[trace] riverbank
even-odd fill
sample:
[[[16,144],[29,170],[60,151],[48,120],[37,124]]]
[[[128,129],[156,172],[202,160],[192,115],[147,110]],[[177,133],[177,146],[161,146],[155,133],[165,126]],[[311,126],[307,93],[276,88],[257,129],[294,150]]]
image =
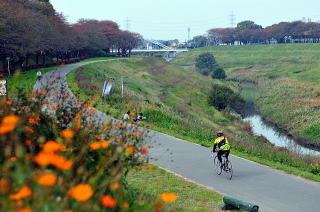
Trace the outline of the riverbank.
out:
[[[320,147],[320,86],[318,82],[320,78],[320,50],[317,44],[281,44],[277,45],[259,45],[237,46],[216,46],[200,48],[184,53],[171,62],[182,67],[187,70],[194,70],[195,59],[202,53],[207,52],[211,52],[215,57],[218,64],[225,69],[228,76],[227,84],[240,88],[236,84],[244,82],[254,82],[256,87],[249,92],[260,94],[254,100],[259,108],[259,112],[270,121],[286,131],[299,142],[307,146],[316,147]]]

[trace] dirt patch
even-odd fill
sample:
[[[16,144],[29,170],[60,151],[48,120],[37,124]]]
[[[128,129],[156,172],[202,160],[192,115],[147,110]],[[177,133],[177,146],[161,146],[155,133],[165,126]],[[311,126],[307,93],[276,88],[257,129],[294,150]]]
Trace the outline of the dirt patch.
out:
[[[308,98],[306,99],[297,99],[292,101],[295,103],[301,105],[319,105],[320,107],[320,98],[316,98],[310,99],[312,98]]]

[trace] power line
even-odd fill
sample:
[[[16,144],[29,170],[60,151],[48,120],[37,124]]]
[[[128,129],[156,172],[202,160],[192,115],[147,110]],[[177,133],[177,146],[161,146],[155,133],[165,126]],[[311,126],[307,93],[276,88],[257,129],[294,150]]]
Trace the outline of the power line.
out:
[[[127,17],[125,21],[126,29],[128,32],[130,29],[130,21],[128,17]]]
[[[235,15],[233,11],[232,11],[230,15],[230,25],[233,29],[235,22]]]

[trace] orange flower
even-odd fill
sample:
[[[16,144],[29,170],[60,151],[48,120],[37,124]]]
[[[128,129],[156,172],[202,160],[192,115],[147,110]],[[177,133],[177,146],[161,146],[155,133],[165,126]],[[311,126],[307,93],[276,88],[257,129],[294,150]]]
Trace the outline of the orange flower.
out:
[[[141,135],[137,134],[132,134],[133,137],[139,137]]]
[[[37,97],[39,95],[37,93],[33,93],[33,97]]]
[[[133,155],[135,151],[135,147],[131,145],[125,147],[126,152],[130,155]]]
[[[9,160],[12,161],[16,161],[18,159],[15,157],[10,157]]]
[[[30,133],[34,133],[34,131],[31,127],[27,126],[25,126],[25,130]]]
[[[24,186],[15,194],[11,194],[9,198],[12,200],[19,200],[27,197],[32,195],[32,191],[29,187],[25,186]]]
[[[51,164],[52,158],[53,158],[53,154],[51,153],[39,152],[41,153],[38,153],[35,157],[35,161],[38,165],[42,166],[46,166],[50,164]]]
[[[55,183],[56,185],[57,177],[56,175],[51,173],[46,173],[48,174],[45,174],[41,177],[38,179],[38,183],[41,185],[46,186],[53,186]]]
[[[53,111],[57,110],[57,107],[52,107],[52,110],[55,110]]]
[[[102,140],[100,143],[102,148],[108,148],[110,144],[108,141]]]
[[[12,101],[9,100],[5,102],[5,104],[10,105],[12,104]]]
[[[79,85],[77,84],[79,83],[75,82],[72,84],[77,87]]]
[[[120,184],[118,183],[114,183],[110,185],[110,187],[112,190],[116,190],[120,188]]]
[[[102,136],[100,135],[94,135],[94,137],[98,140],[102,138]]]
[[[4,117],[0,126],[0,134],[4,134],[12,131],[15,129],[16,125],[19,120],[18,116],[12,115]]]
[[[29,118],[28,121],[31,125],[32,124],[39,125],[39,124],[35,119],[31,118]]]
[[[146,146],[144,146],[141,150],[141,154],[144,155],[148,154],[149,150],[150,149]]]
[[[126,210],[129,209],[129,205],[128,202],[124,202],[126,203],[123,203],[122,208]]]
[[[55,166],[57,168],[63,170],[69,170],[73,164],[73,161],[69,160],[66,160],[63,156],[57,155],[53,155],[51,162],[51,164]]]
[[[48,141],[48,142],[44,144],[43,149],[44,152],[49,153],[53,153],[57,151],[61,148],[61,145],[54,141]]]
[[[129,112],[131,113],[129,115],[133,117],[137,115],[133,112]]]
[[[19,212],[32,212],[32,209],[28,208],[23,208],[19,210],[17,211]]]
[[[161,198],[164,202],[169,203],[176,201],[177,197],[174,193],[162,193],[161,196]]]
[[[41,152],[36,155],[35,157],[35,161],[37,164],[42,166],[53,165],[57,168],[62,170],[66,170],[70,169],[73,164],[73,161],[69,160],[67,160],[62,156],[54,154],[51,152]]]
[[[99,142],[95,142],[91,144],[90,145],[91,150],[96,150],[101,148],[101,143]]]
[[[44,95],[48,92],[45,90],[40,90],[40,94],[43,95]]]
[[[8,191],[10,188],[10,187],[7,181],[3,179],[0,179],[0,190],[4,191]]]
[[[120,128],[124,125],[118,124],[116,124],[115,127]]]
[[[52,93],[57,96],[58,94],[57,90],[56,92]]]
[[[46,107],[49,108],[52,106],[49,104],[45,104]]]
[[[74,132],[73,131],[69,129],[66,129],[62,131],[61,134],[64,138],[68,139],[72,139],[74,136]]]
[[[68,193],[68,195],[75,199],[79,201],[86,201],[91,198],[92,194],[93,196],[93,191],[90,185],[88,184],[80,184],[72,188]]]
[[[105,195],[103,196],[102,196],[100,200],[101,200],[101,204],[105,207],[110,208],[114,208],[116,206],[117,202],[117,200],[113,198],[111,198],[113,197],[109,195]]]

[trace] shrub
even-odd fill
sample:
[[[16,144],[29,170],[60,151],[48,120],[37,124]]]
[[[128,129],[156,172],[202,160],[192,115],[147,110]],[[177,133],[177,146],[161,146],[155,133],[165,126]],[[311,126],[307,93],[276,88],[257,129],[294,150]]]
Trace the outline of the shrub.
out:
[[[214,68],[214,72],[213,70],[211,77],[212,75],[212,78],[219,79],[225,79],[227,77],[225,73],[224,69],[218,66]]]
[[[213,84],[210,92],[208,98],[208,104],[215,107],[215,108],[219,110],[223,110],[229,107],[236,111],[237,112],[242,112],[245,106],[245,101],[241,98],[239,93],[236,93],[231,89],[225,86],[216,84]]]

